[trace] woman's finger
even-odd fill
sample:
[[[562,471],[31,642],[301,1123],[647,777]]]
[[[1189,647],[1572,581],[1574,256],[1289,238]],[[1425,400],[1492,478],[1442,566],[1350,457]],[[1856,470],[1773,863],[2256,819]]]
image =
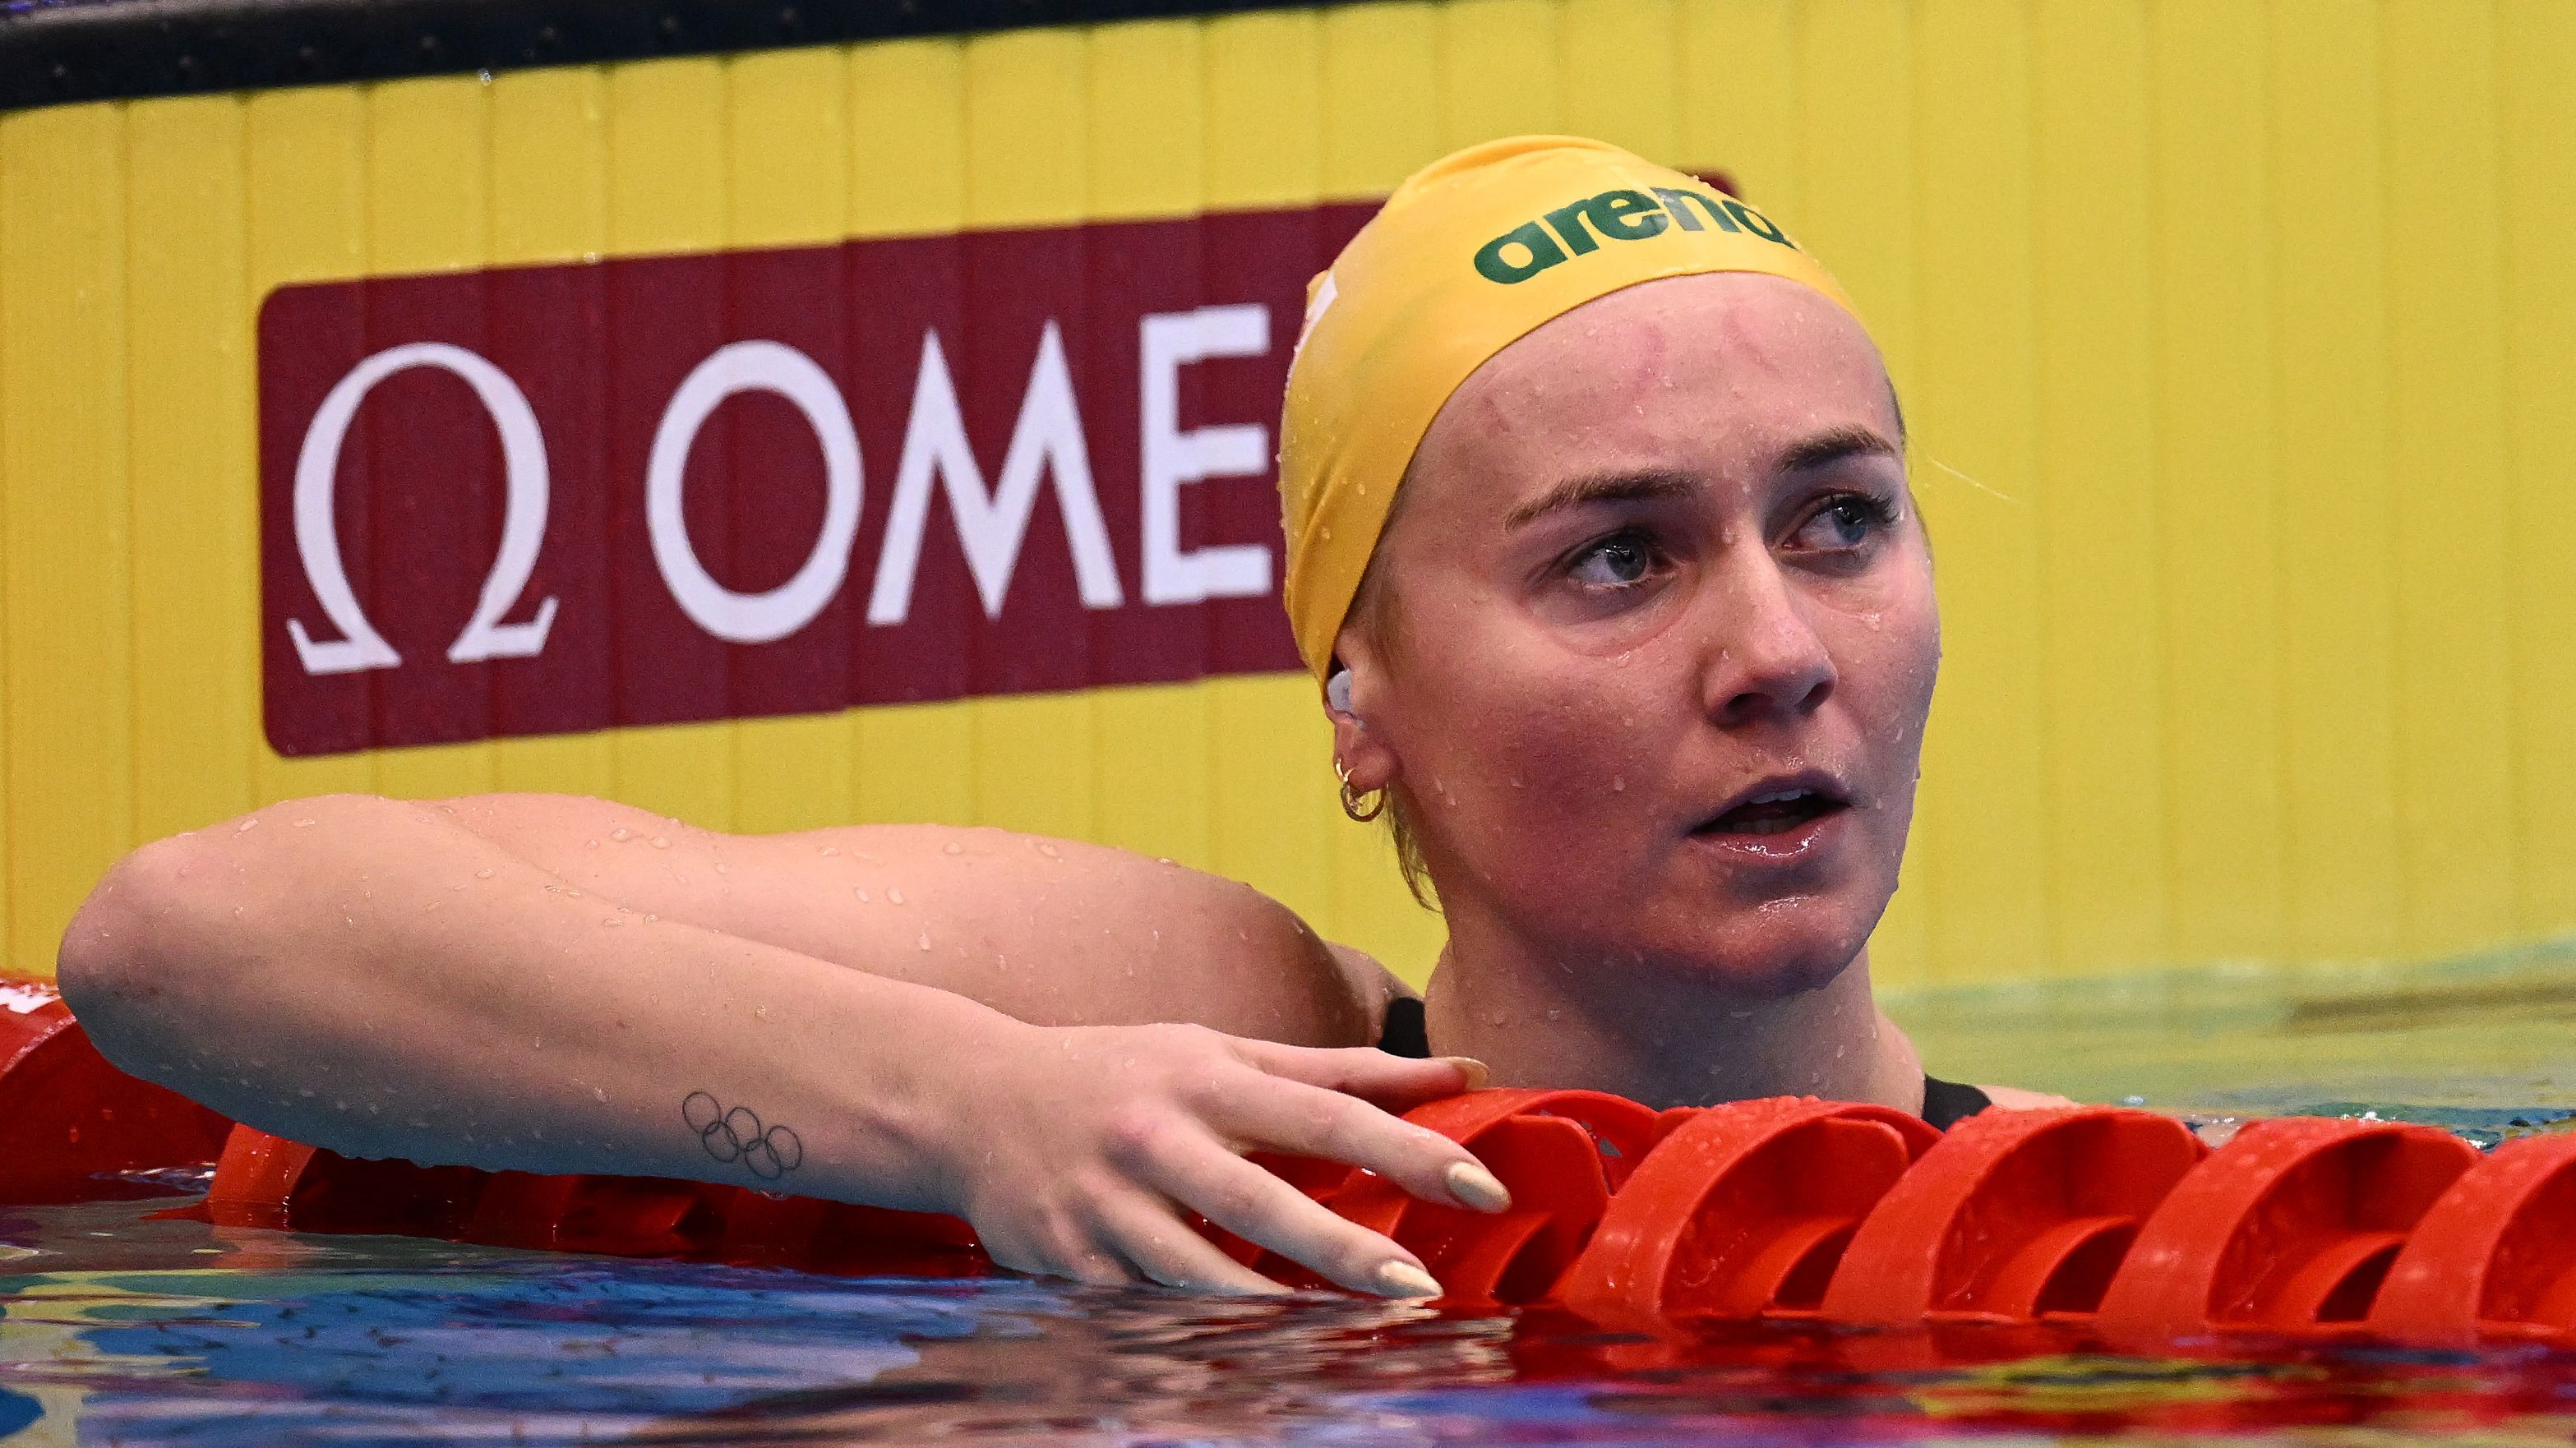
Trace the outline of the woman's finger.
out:
[[[1170,1208],[1139,1193],[1123,1193],[1094,1205],[1095,1229],[1102,1243],[1122,1256],[1142,1277],[1166,1286],[1195,1291],[1255,1295],[1284,1295],[1289,1289],[1228,1258],[1210,1242],[1179,1219]]]
[[[1405,1121],[1357,1097],[1292,1080],[1278,1080],[1262,1091],[1241,1091],[1210,1116],[1213,1122],[1234,1138],[1264,1148],[1361,1167],[1389,1179],[1422,1200],[1487,1212],[1501,1211],[1511,1205],[1508,1190],[1465,1147],[1429,1129]]]
[[[1339,1217],[1267,1171],[1210,1143],[1204,1149],[1145,1163],[1146,1182],[1216,1226],[1299,1263],[1346,1288],[1391,1297],[1433,1297],[1440,1290],[1417,1256],[1389,1239]]]
[[[1324,1048],[1287,1046],[1265,1041],[1237,1039],[1240,1057],[1268,1073],[1367,1100],[1395,1112],[1483,1087],[1487,1079],[1486,1067],[1472,1059],[1451,1057],[1419,1059],[1395,1056],[1374,1048]]]

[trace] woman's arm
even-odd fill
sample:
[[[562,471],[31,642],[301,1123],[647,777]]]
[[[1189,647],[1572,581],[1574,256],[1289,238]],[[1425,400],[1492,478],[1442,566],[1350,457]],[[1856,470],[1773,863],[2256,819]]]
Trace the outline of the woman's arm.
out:
[[[1050,956],[1092,971],[1120,945],[1112,902],[1037,890],[943,836],[886,835],[856,866],[889,872],[868,882],[807,875],[843,860],[829,842],[748,842],[615,823],[592,802],[480,802],[455,809],[342,796],[288,804],[142,849],[111,873],[66,934],[61,982],[77,1013],[111,1059],[261,1128],[355,1154],[542,1171],[607,1171],[685,1177],[968,1215],[1004,1264],[1104,1280],[1136,1274],[1209,1286],[1260,1286],[1177,1225],[1176,1201],[1360,1288],[1403,1290],[1419,1260],[1325,1213],[1238,1158],[1250,1143],[1368,1165],[1435,1200],[1476,1201],[1481,1184],[1464,1152],[1361,1101],[1401,1107],[1464,1085],[1458,1065],[1398,1062],[1372,1051],[1297,1049],[1173,1026],[1033,1026],[960,993],[899,977],[950,972],[1043,975]],[[1184,914],[1179,934],[1204,936],[1225,911]],[[807,913],[796,902],[830,886],[850,901]],[[1003,986],[994,996],[1042,1002],[1048,987]],[[1326,1012],[1294,1029],[1337,1033]]]
[[[1330,948],[1292,912],[1242,883],[1112,848],[998,830],[916,825],[852,826],[773,836],[731,836],[597,799],[527,794],[476,796],[434,805],[442,817],[581,889],[644,910],[883,976],[964,994],[1020,1020],[1043,1026],[1191,1022],[1232,1034],[1292,1044],[1354,1046],[1374,1043],[1383,1002],[1358,989]]]

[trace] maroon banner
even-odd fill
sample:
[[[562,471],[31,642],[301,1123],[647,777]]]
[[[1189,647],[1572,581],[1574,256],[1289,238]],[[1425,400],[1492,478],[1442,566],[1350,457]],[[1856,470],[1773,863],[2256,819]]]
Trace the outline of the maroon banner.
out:
[[[264,710],[270,744],[287,756],[1297,668],[1277,594],[1281,567],[1274,428],[1306,285],[1375,208],[1338,206],[282,287],[264,302],[259,328]]]

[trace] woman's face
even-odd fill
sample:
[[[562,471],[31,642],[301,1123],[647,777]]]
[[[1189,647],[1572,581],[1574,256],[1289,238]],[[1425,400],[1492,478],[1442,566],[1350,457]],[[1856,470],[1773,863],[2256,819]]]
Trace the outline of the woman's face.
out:
[[[1557,318],[1494,356],[1451,397],[1420,445],[1374,568],[1384,587],[1340,637],[1363,729],[1338,726],[1358,784],[1393,778],[1452,916],[1473,909],[1561,962],[1713,973],[1744,992],[1771,995],[1823,984],[1860,951],[1895,887],[1940,646],[1927,543],[1908,490],[1893,394],[1873,345],[1849,315],[1803,286],[1760,274],[1712,274],[1639,284]]]

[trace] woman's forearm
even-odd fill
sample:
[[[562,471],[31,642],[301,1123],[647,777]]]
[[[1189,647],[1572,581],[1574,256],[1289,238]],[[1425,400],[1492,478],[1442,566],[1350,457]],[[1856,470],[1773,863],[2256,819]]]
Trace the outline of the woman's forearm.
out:
[[[602,1171],[715,1180],[907,1208],[942,1205],[940,1113],[956,1089],[932,1076],[1023,1027],[974,1002],[652,914],[571,885],[420,806],[356,797],[294,803],[141,850],[108,877],[65,936],[61,982],[77,1013],[110,1059],[257,1127],[352,1154],[549,1172]]]

